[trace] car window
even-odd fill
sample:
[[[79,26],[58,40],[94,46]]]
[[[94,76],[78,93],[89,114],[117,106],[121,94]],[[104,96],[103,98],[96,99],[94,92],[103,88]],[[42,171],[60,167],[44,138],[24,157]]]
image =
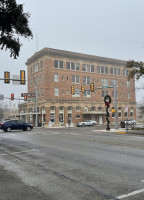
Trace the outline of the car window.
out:
[[[10,124],[16,124],[16,121],[14,120],[9,121]]]
[[[18,119],[17,124],[23,124],[24,122],[19,120]]]

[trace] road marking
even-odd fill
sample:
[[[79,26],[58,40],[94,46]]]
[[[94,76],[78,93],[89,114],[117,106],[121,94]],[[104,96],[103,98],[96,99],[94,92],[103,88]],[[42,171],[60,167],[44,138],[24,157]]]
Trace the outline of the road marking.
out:
[[[33,151],[40,151],[36,149],[31,149],[33,150],[28,150],[17,152],[7,152],[3,154],[0,154],[1,157],[3,155],[14,154],[27,153],[29,153]]]
[[[144,182],[144,180],[141,180],[141,182]]]
[[[144,189],[140,189],[142,190],[139,190],[132,192],[128,194],[125,194],[117,197],[115,198],[121,199],[131,196],[144,192]]]
[[[31,150],[27,150],[19,152],[13,152],[10,154],[16,154],[23,153],[27,153],[28,151],[28,153],[32,151],[38,151],[40,150],[33,149]]]

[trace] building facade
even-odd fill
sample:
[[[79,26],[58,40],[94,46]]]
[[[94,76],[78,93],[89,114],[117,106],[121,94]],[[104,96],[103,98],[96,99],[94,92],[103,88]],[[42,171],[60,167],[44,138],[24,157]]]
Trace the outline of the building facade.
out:
[[[115,109],[114,96],[114,88],[108,88],[108,86],[113,86],[114,82],[117,84],[117,116],[119,122],[126,118],[132,119],[136,119],[136,110],[135,87],[135,81],[133,80],[128,81],[127,77],[129,73],[129,69],[126,69],[126,61],[89,55],[48,48],[45,48],[36,53],[26,61],[27,69],[28,93],[35,93],[37,89],[38,96],[37,107],[37,118],[39,126],[48,126],[50,121],[53,126],[66,125],[69,119],[73,125],[81,121],[89,119],[96,120],[100,124],[106,123],[105,114],[106,114],[104,100],[105,95],[109,94],[112,99],[110,110],[110,122],[114,124],[115,116],[114,118],[115,113],[112,113],[112,109]],[[21,119],[30,123],[36,124],[36,105],[35,98],[31,98],[29,97],[27,102],[19,104],[19,111]],[[94,83],[94,92],[90,92],[90,83]],[[74,95],[71,94],[71,86],[74,85]],[[81,93],[81,86],[84,86],[85,92]]]

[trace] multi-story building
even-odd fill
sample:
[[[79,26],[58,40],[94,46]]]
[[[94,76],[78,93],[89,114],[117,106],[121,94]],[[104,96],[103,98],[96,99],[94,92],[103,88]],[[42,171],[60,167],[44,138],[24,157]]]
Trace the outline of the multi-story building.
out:
[[[114,88],[108,88],[108,86],[112,86],[116,81],[117,87],[117,116],[119,122],[126,118],[136,119],[136,111],[135,88],[135,81],[133,80],[128,81],[127,77],[130,69],[126,69],[126,61],[89,55],[83,54],[48,48],[45,48],[36,53],[26,61],[27,69],[28,93],[35,93],[37,87],[38,100],[37,115],[39,125],[45,125],[47,126],[50,121],[55,125],[67,125],[69,118],[74,125],[80,121],[90,119],[95,120],[100,124],[106,123],[105,114],[106,114],[104,100],[105,95],[109,94],[111,96],[112,100],[111,106],[109,110],[110,112],[110,122],[114,122],[116,114],[111,112],[115,107],[114,100]],[[36,104],[34,98],[28,98],[27,102],[19,105],[19,111],[22,120],[35,124],[36,122]],[[94,92],[90,92],[90,83],[94,83]],[[71,95],[71,86],[74,85],[75,94]],[[81,86],[83,85],[85,89],[84,93],[81,92]],[[103,89],[96,89],[101,88]]]

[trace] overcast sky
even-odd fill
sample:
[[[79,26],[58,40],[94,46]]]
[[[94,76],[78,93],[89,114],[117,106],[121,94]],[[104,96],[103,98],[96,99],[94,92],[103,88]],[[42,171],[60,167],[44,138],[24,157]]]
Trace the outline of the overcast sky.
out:
[[[22,46],[19,58],[15,60],[9,56],[9,51],[4,51],[0,50],[0,78],[3,78],[4,71],[10,71],[11,75],[19,75],[20,70],[26,70],[25,64],[28,58],[32,56],[36,51],[46,47],[76,52],[105,57],[126,60],[133,59],[137,61],[144,61],[144,0],[40,0],[17,0],[17,3],[24,3],[24,11],[30,13],[29,25],[32,31],[34,36],[33,40],[29,39],[29,40],[21,38]],[[10,93],[14,93],[16,98],[20,97],[22,92],[27,92],[27,86],[19,86],[11,84],[7,85],[0,81],[0,94],[4,94],[5,97],[10,97]],[[144,95],[144,90],[139,90],[136,94],[137,101],[140,101]],[[138,87],[144,85],[144,80],[141,80],[135,84]]]

